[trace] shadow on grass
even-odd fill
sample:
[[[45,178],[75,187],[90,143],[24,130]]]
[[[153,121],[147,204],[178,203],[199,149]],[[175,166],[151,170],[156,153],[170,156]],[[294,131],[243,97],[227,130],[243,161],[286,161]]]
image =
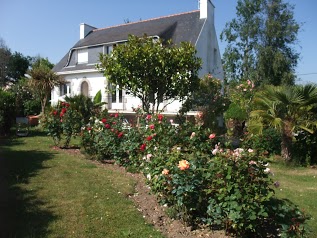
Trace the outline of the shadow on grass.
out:
[[[57,219],[57,218],[48,207],[46,202],[37,197],[37,188],[33,186],[31,190],[28,186],[30,178],[36,175],[41,170],[46,169],[43,165],[44,161],[52,159],[54,155],[53,153],[33,150],[34,151],[13,151],[11,145],[19,142],[13,139],[4,141],[7,146],[0,148],[0,220],[0,237],[45,237],[49,232],[48,227],[49,223]]]

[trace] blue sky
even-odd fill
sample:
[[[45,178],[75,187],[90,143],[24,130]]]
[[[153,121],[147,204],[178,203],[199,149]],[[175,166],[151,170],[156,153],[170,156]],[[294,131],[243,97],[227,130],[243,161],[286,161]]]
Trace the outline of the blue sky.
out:
[[[23,55],[48,57],[51,62],[56,64],[79,39],[79,23],[86,23],[98,28],[121,24],[127,19],[130,21],[138,21],[178,13],[196,10],[198,6],[197,0],[162,0],[158,1],[144,0],[119,0],[115,1],[93,0],[88,1],[68,0],[0,0],[0,37],[5,40],[7,46],[13,51],[21,52]],[[317,83],[317,62],[316,58],[317,54],[316,40],[317,36],[317,0],[288,0],[288,2],[295,5],[295,19],[299,22],[304,23],[298,36],[299,44],[295,47],[301,53],[301,59],[296,70],[300,78],[302,83],[311,82]],[[215,24],[221,53],[223,53],[227,43],[219,41],[219,36],[226,23],[235,17],[235,12],[236,0],[213,0],[215,7]]]

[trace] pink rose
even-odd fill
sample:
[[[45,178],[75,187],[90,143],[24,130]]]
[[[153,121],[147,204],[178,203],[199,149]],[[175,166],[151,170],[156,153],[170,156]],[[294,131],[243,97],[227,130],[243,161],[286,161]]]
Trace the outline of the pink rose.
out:
[[[209,139],[213,139],[217,136],[214,134],[210,134],[209,137]]]

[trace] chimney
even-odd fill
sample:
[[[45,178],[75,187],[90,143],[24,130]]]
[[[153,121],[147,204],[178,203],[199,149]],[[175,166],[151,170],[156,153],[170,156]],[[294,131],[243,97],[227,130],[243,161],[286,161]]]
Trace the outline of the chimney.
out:
[[[96,28],[84,23],[81,23],[80,26],[80,39],[84,39],[92,30],[96,29]]]
[[[200,17],[200,19],[208,19],[213,20],[214,16],[214,6],[211,0],[199,0]]]

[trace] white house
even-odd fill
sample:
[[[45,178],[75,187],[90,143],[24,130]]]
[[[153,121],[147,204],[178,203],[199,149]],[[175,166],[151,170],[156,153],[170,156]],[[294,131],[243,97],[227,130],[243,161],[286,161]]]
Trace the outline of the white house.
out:
[[[63,100],[65,95],[72,96],[82,94],[93,98],[100,89],[102,93],[102,101],[107,102],[107,107],[109,111],[118,111],[125,114],[132,113],[132,107],[136,107],[141,104],[139,99],[125,94],[124,90],[117,89],[115,93],[109,93],[106,89],[108,85],[107,79],[94,67],[98,63],[99,53],[109,54],[115,45],[127,41],[129,34],[140,36],[147,34],[148,36],[166,39],[172,39],[173,43],[179,43],[184,41],[191,42],[197,48],[197,56],[201,58],[203,62],[202,68],[199,73],[200,78],[209,73],[215,77],[221,79],[224,77],[214,23],[214,6],[211,0],[199,0],[199,10],[135,22],[104,28],[97,29],[84,23],[80,25],[80,39],[69,51],[53,69],[59,75],[63,76],[67,83],[60,87],[56,87],[52,90],[51,99],[51,104],[56,104],[59,100]],[[176,101],[167,106],[164,111],[165,114],[176,114],[181,106],[180,102]]]

